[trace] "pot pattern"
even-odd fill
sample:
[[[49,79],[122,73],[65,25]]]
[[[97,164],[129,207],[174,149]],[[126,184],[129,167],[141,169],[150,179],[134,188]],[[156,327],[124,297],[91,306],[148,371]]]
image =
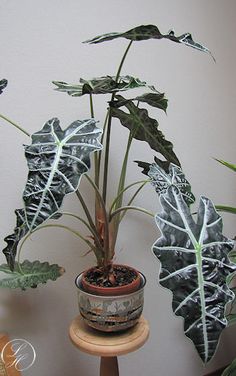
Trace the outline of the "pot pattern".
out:
[[[78,301],[80,313],[87,325],[100,331],[109,332],[121,331],[129,328],[135,325],[142,313],[144,301],[144,288],[146,281],[145,277],[140,273],[142,282],[139,290],[129,294],[117,296],[103,296],[91,294],[83,290],[81,283],[81,273],[76,280],[76,285],[78,288]]]

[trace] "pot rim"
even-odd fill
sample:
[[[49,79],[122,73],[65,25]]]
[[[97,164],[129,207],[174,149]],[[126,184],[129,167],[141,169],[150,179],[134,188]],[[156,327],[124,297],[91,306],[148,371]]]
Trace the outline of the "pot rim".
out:
[[[95,297],[99,297],[103,299],[114,299],[116,298],[130,296],[134,295],[143,290],[146,284],[146,279],[145,275],[141,272],[137,270],[137,271],[141,278],[141,283],[139,287],[136,291],[130,293],[117,295],[101,295],[90,293],[83,289],[82,282],[82,277],[84,272],[82,272],[76,277],[75,282],[76,287],[85,294],[86,294],[89,296]]]

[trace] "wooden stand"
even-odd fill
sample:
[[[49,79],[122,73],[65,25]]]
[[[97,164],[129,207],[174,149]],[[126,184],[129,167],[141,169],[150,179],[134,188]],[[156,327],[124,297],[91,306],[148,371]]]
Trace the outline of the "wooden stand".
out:
[[[136,350],[142,346],[147,341],[149,334],[149,329],[148,322],[141,316],[137,324],[133,327],[123,332],[113,333],[108,333],[100,332],[89,327],[84,323],[82,318],[78,315],[72,322],[70,326],[69,333],[70,338],[74,345],[82,351],[92,355],[101,356],[100,369],[100,376],[119,376],[119,373],[117,356],[127,354]]]

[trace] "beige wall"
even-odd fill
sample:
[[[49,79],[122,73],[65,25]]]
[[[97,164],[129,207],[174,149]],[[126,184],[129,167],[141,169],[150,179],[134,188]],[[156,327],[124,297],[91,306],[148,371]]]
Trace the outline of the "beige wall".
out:
[[[172,0],[166,1],[116,0],[49,0],[0,0],[0,78],[9,78],[9,87],[1,97],[1,112],[25,127],[32,133],[40,128],[45,121],[55,116],[60,117],[63,127],[78,118],[88,117],[88,98],[77,99],[52,91],[51,80],[74,82],[81,77],[87,78],[107,74],[114,74],[127,42],[123,40],[92,46],[81,44],[83,40],[105,32],[126,30],[141,24],[157,24],[163,33],[174,27],[178,35],[190,30],[194,38],[211,48],[217,64],[208,56],[167,41],[150,41],[133,45],[122,73],[132,74],[154,85],[161,91],[165,91],[169,101],[168,116],[156,113],[166,136],[174,142],[176,151],[181,159],[183,167],[197,197],[201,194],[208,196],[217,203],[236,205],[235,176],[214,161],[213,157],[224,159],[235,163],[235,106],[236,90],[235,67],[235,24],[236,2],[232,0]],[[31,291],[1,291],[0,306],[0,330],[8,331],[12,338],[25,338],[34,345],[37,355],[36,364],[24,375],[45,376],[75,375],[90,376],[98,374],[98,359],[79,352],[69,342],[67,332],[70,321],[77,315],[76,291],[73,278],[80,272],[94,263],[93,256],[81,258],[87,248],[71,235],[57,229],[35,234],[25,247],[25,258],[45,260],[62,265],[66,268],[66,274],[58,281]],[[183,321],[171,314],[171,294],[157,284],[159,265],[151,253],[150,248],[158,234],[151,219],[133,213],[128,215],[121,229],[117,247],[117,261],[132,264],[145,273],[148,278],[144,316],[150,321],[151,337],[142,350],[120,359],[121,376],[131,374],[153,376],[200,376],[205,372],[192,344],[182,333]],[[0,121],[1,204],[0,229],[1,248],[5,247],[3,239],[14,227],[14,209],[22,206],[20,198],[24,184],[26,168],[21,145],[30,141],[24,135]],[[224,333],[216,356],[206,370],[209,371],[228,362],[235,356],[235,330],[230,329]],[[114,182],[127,134],[125,130],[115,123],[113,141],[113,156],[110,174],[112,185],[109,192],[110,197],[115,188]],[[137,200],[137,206],[143,205],[152,210],[158,210],[156,197],[150,187]],[[134,143],[131,159],[150,159],[150,153],[143,143]],[[225,235],[235,236],[235,216],[225,216]],[[103,120],[104,98],[98,97],[95,106],[96,118]],[[71,196],[65,202],[66,211],[80,210],[76,199]],[[135,164],[130,163],[129,180],[142,178]],[[82,181],[82,186],[87,192],[86,185]],[[1,254],[0,261],[5,262]]]

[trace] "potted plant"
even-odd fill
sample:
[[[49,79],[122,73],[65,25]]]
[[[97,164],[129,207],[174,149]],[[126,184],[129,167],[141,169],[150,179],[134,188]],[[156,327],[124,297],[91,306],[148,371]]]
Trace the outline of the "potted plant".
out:
[[[88,94],[92,118],[74,121],[63,131],[58,119],[54,118],[46,122],[42,129],[31,136],[32,144],[25,146],[25,154],[29,170],[28,178],[23,194],[24,208],[15,210],[17,221],[14,233],[5,238],[7,245],[3,251],[8,263],[0,266],[0,271],[8,275],[0,281],[2,287],[21,288],[34,287],[50,279],[54,280],[62,274],[64,269],[55,264],[51,265],[37,261],[33,262],[20,260],[21,251],[25,241],[35,232],[46,227],[56,226],[69,230],[82,239],[95,254],[97,262],[96,266],[77,277],[76,282],[79,289],[79,300],[82,314],[90,325],[107,330],[120,330],[135,324],[142,311],[144,276],[132,268],[113,264],[117,236],[120,223],[127,211],[132,209],[150,215],[146,209],[134,206],[132,202],[147,182],[151,181],[160,197],[163,211],[156,219],[163,236],[154,244],[153,251],[162,263],[161,284],[173,290],[173,307],[178,315],[183,315],[186,319],[186,333],[194,342],[202,358],[206,362],[211,358],[221,331],[226,324],[224,317],[224,305],[234,296],[228,289],[224,278],[234,270],[234,265],[229,262],[227,254],[232,247],[232,242],[221,235],[221,221],[215,212],[212,204],[206,199],[201,199],[198,221],[195,225],[188,208],[194,200],[190,187],[181,170],[179,160],[174,152],[172,143],[166,139],[160,129],[157,120],[150,117],[145,106],[148,105],[163,111],[167,110],[167,101],[163,93],[158,92],[155,88],[134,77],[121,75],[121,70],[129,50],[134,42],[150,39],[165,39],[192,47],[210,54],[209,50],[193,40],[189,32],[177,37],[172,30],[167,34],[162,34],[156,26],[152,25],[139,26],[124,33],[112,33],[99,36],[87,41],[92,44],[112,40],[120,37],[130,40],[115,76],[107,76],[90,79],[80,79],[79,83],[71,84],[59,81],[53,81],[58,91],[77,97]],[[111,151],[110,142],[113,118],[119,119],[120,123],[129,130],[129,134],[117,187],[117,194],[110,205],[107,200],[109,155]],[[146,142],[154,152],[158,153],[154,158],[155,164],[138,161],[139,165],[148,178],[126,185],[127,168],[131,144],[134,139]],[[94,94],[111,94],[103,129],[99,129],[94,118],[93,104]],[[85,217],[72,213],[62,213],[63,196],[75,192],[81,204]],[[95,216],[91,214],[81,192],[77,189],[82,175],[87,179],[88,183],[94,190]],[[53,222],[64,215],[75,216],[88,230],[91,236],[87,237],[78,231]],[[126,98],[119,93],[133,88],[145,88],[148,92],[141,95]],[[216,295],[217,309],[207,305],[211,293]],[[124,193],[133,187],[137,189],[124,205]],[[91,152],[94,152],[93,165],[94,177],[88,174]],[[210,279],[205,296],[205,276]],[[209,244],[210,249],[203,258],[202,253]],[[0,115],[4,119],[29,134],[4,116]],[[130,284],[135,286],[126,292],[122,291]],[[102,292],[94,293],[94,285],[97,291],[97,284]],[[2,88],[6,87],[6,80],[2,80]],[[217,330],[216,336],[212,334],[212,328]],[[49,224],[44,223],[49,219],[54,220]],[[207,237],[210,243],[205,243]],[[213,273],[215,279],[211,279]]]

